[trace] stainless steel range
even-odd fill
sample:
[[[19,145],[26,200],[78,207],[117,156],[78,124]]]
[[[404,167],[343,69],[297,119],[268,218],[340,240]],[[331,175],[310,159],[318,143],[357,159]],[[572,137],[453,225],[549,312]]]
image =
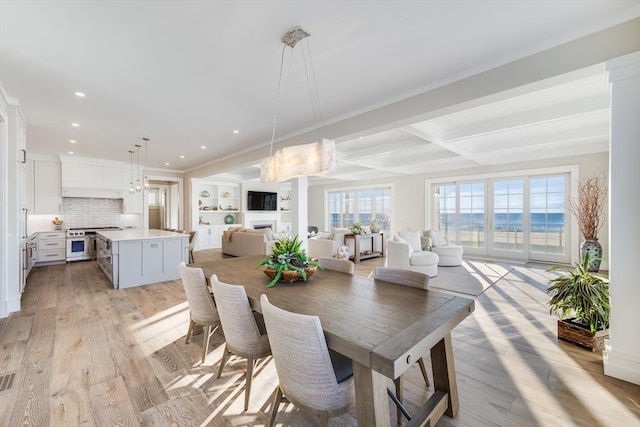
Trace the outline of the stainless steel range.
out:
[[[96,235],[98,231],[107,230],[120,230],[120,227],[84,227],[80,228],[69,228],[66,233],[67,240],[66,249],[67,253],[66,260],[67,262],[83,260],[95,260],[97,252],[96,247]]]

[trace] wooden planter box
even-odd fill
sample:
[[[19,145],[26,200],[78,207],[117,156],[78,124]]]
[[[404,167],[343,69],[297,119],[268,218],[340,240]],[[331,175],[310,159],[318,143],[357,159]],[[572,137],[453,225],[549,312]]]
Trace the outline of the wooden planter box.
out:
[[[574,321],[576,319],[564,319],[562,320],[558,320],[558,338],[592,351],[599,351],[604,349],[605,341],[609,336],[609,330],[597,331],[595,335],[593,335],[588,327]]]

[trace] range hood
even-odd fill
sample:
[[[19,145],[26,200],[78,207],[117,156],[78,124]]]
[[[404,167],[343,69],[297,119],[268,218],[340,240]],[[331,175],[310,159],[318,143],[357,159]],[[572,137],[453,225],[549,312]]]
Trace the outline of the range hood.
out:
[[[108,189],[75,188],[62,188],[62,198],[90,198],[113,199],[124,199],[123,191],[112,190]]]

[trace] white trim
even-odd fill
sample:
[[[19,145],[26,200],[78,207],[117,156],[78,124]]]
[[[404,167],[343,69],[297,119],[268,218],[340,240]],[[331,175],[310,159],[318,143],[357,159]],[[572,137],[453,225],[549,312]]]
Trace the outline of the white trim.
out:
[[[8,185],[8,169],[7,164],[8,160],[8,136],[7,115],[3,103],[4,89],[0,83],[0,318],[6,317],[11,311],[7,300],[8,290],[8,280],[7,257],[8,249],[6,236],[8,232],[7,215],[7,211],[10,204],[7,199],[8,195],[7,187]]]
[[[165,181],[178,183],[178,200],[172,200],[171,203],[178,203],[178,223],[181,229],[186,229],[185,220],[185,206],[184,179],[177,177],[146,174],[149,181]],[[148,208],[148,197],[143,197],[143,229],[149,229]]]

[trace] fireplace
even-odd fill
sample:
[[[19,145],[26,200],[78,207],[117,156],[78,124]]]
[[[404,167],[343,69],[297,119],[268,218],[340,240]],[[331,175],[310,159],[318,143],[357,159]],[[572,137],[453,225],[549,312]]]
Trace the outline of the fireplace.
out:
[[[257,229],[261,229],[268,228],[272,229],[272,224],[256,224],[252,226],[254,227],[252,228]]]

